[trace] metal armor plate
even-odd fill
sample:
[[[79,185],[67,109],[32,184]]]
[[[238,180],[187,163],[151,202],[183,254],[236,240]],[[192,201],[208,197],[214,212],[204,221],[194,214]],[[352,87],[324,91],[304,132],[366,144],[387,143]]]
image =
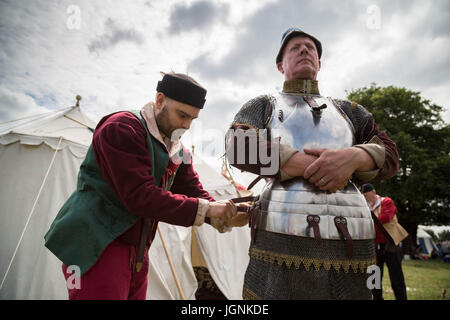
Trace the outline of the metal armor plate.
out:
[[[342,239],[334,222],[335,216],[342,216],[346,218],[349,233],[354,240],[373,239],[375,235],[374,226],[369,209],[363,196],[351,181],[345,189],[332,193],[321,190],[300,176],[282,183],[276,179],[271,179],[265,186],[261,194],[260,200],[262,220],[258,227],[268,231],[306,237],[314,237],[313,229],[309,227],[306,219],[308,215],[320,215],[319,229],[321,238],[326,239]],[[279,93],[274,96],[275,105],[270,125],[272,133],[272,138],[281,137],[280,143],[292,146],[303,153],[303,148],[320,148],[341,149],[350,147],[356,143],[350,124],[329,98],[318,96],[312,97],[321,109],[314,112],[300,95],[285,94]]]

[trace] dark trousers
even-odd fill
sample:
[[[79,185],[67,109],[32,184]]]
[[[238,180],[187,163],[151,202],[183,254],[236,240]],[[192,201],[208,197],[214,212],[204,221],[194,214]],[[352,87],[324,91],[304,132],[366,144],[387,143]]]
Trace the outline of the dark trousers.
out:
[[[384,249],[385,243],[376,245],[376,252],[377,264],[380,269],[381,273],[381,283],[383,278],[384,264],[386,263],[388,270],[391,284],[396,300],[407,300],[406,287],[403,273],[401,265],[402,259],[402,250],[398,246],[396,252],[392,253],[385,252]],[[382,293],[382,283],[380,289],[373,289],[372,292],[374,300],[383,300]]]

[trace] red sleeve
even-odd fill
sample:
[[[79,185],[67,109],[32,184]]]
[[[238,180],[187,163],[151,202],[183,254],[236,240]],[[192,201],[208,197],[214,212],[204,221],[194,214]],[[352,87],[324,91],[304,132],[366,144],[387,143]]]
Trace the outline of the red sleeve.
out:
[[[154,185],[154,178],[151,174],[152,164],[149,152],[146,146],[147,132],[139,120],[129,112],[119,112],[100,122],[94,133],[92,147],[101,173],[105,180],[111,187],[119,199],[130,212],[138,216],[155,219],[166,223],[187,226],[193,225],[197,211],[198,200],[184,195],[172,193]]]
[[[197,173],[194,169],[192,163],[192,156],[191,158],[191,163],[181,163],[181,164],[177,171],[171,190],[173,193],[186,195],[186,196],[205,199],[209,201],[215,201],[203,187],[200,181]]]
[[[392,199],[391,199],[387,197],[382,200],[381,205],[381,211],[378,217],[379,221],[383,224],[390,222],[394,217],[397,212],[397,209]]]

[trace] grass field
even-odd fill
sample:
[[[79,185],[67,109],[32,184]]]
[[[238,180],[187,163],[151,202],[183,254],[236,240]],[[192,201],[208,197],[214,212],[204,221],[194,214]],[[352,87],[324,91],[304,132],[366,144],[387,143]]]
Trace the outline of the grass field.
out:
[[[404,273],[407,291],[408,300],[450,300],[450,264],[439,260],[435,259],[426,261],[422,260],[410,260],[402,262],[402,268]],[[391,286],[387,267],[385,265],[382,284],[383,286],[383,298],[386,300],[394,300],[395,298]],[[444,298],[442,297],[444,288],[447,290]]]

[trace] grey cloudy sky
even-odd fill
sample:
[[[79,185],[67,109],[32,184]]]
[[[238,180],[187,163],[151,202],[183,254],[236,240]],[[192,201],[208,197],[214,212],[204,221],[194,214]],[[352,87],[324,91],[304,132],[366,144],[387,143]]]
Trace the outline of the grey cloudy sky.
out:
[[[81,108],[95,120],[115,110],[137,109],[154,99],[156,83],[161,78],[160,71],[187,72],[208,89],[207,103],[196,124],[196,139],[213,139],[219,129],[225,132],[235,113],[245,101],[257,95],[274,91],[282,85],[283,78],[276,69],[275,60],[281,35],[289,26],[297,26],[321,39],[324,48],[319,83],[322,94],[344,99],[347,91],[375,83],[382,85],[395,85],[421,92],[424,97],[448,109],[450,98],[450,38],[450,2],[446,0],[425,1],[349,0],[336,1],[330,0],[303,1],[295,0],[236,1],[226,0],[166,1],[44,0],[22,1],[0,0],[0,122],[20,117],[25,114],[60,109],[74,104],[76,94],[82,95]],[[444,118],[450,124],[450,112],[446,111]]]

